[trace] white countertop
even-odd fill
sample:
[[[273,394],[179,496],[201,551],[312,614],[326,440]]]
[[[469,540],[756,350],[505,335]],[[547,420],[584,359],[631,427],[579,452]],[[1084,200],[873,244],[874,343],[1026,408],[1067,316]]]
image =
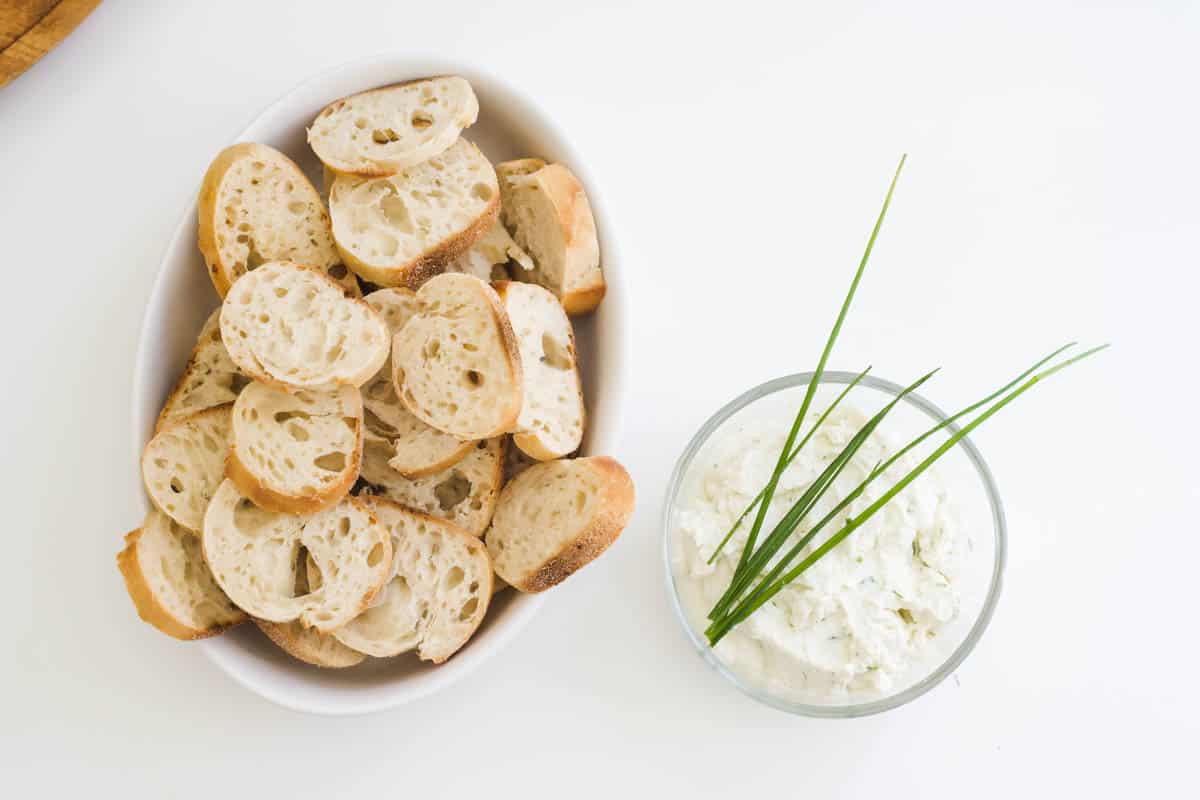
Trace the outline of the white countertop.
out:
[[[0,213],[9,298],[1,318],[7,610],[18,623],[3,662],[0,764],[7,794],[25,784],[31,796],[318,796],[488,797],[753,796],[762,792],[813,797],[1177,796],[1187,792],[1200,725],[1195,574],[1200,556],[1196,422],[1200,111],[1195,101],[1200,7],[1183,1],[1140,10],[1066,11],[1041,3],[810,8],[777,18],[769,5],[739,1],[710,14],[695,7],[505,2],[483,11],[445,3],[141,3],[109,1],[43,61],[0,93]],[[511,647],[451,690],[388,714],[334,720],[286,712],[237,687],[193,647],[167,639],[136,620],[112,559],[141,512],[129,427],[130,374],[142,311],[162,251],[212,155],[270,100],[319,69],[381,50],[422,51],[481,63],[538,98],[586,156],[615,221],[632,281],[637,331],[628,416],[619,453],[638,483],[639,512],[613,551],[559,589]],[[903,380],[938,364],[945,368],[925,394],[945,406],[962,405],[1066,339],[1113,340],[1115,349],[1023,397],[975,437],[998,479],[1010,519],[1011,553],[1004,595],[990,631],[956,676],[910,707],[848,723],[793,718],[744,699],[700,662],[678,627],[663,584],[658,521],[667,473],[692,431],[719,405],[757,381],[812,367],[901,151],[911,155],[870,269],[831,365]]]

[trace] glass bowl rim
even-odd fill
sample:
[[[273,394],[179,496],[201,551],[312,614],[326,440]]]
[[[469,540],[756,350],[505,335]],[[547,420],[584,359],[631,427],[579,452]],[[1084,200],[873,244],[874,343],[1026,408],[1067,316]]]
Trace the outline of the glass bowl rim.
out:
[[[990,506],[995,539],[995,555],[989,587],[979,614],[965,638],[940,665],[921,680],[894,694],[871,701],[841,705],[820,705],[787,701],[745,682],[720,660],[689,622],[681,603],[671,562],[671,519],[683,478],[696,455],[714,433],[731,417],[754,402],[780,391],[809,385],[815,373],[803,372],[780,377],[752,387],[724,405],[704,423],[692,437],[677,461],[667,485],[661,520],[666,585],[677,617],[689,640],[707,664],[745,695],[761,703],[785,712],[814,718],[849,718],[873,715],[905,705],[928,692],[956,670],[973,650],[990,623],[1000,596],[1007,555],[1007,533],[1005,513],[994,478],[981,454],[969,437],[962,438],[957,446],[962,448],[981,480]],[[924,397],[912,391],[903,400],[938,423],[950,416]],[[905,387],[868,374],[858,384],[893,396],[899,395]],[[817,384],[846,385],[858,377],[858,373],[826,370]],[[960,430],[959,425],[952,423],[943,430],[952,435]]]

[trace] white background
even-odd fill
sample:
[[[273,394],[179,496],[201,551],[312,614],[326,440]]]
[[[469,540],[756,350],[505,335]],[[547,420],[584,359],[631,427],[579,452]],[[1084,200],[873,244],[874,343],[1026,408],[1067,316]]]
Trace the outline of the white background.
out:
[[[484,9],[439,2],[139,3],[108,0],[65,44],[0,93],[0,221],[8,297],[0,319],[7,642],[3,658],[0,764],[7,793],[161,796],[479,797],[780,796],[1181,796],[1196,790],[1197,698],[1197,398],[1200,10],[1194,2],[1063,6],[1051,3],[845,4],[703,4],[495,3]],[[160,254],[211,157],[267,103],[313,72],[384,49],[471,60],[525,90],[555,117],[587,159],[619,232],[635,305],[636,341],[621,457],[638,481],[639,511],[610,554],[552,593],[542,612],[506,651],[451,690],[393,712],[348,720],[311,717],[279,709],[239,688],[192,648],[137,622],[113,562],[122,534],[139,522],[141,502],[130,444],[130,379],[137,332]],[[990,632],[955,677],[912,705],[878,717],[841,723],[789,717],[741,697],[698,660],[676,624],[663,583],[658,520],[666,477],[689,435],[716,407],[755,382],[812,367],[900,152],[911,156],[867,278],[831,365],[903,380],[941,364],[928,396],[957,407],[1066,339],[1113,340],[1114,349],[1031,393],[987,425],[976,439],[995,472],[1010,516],[1011,554],[1005,592]]]

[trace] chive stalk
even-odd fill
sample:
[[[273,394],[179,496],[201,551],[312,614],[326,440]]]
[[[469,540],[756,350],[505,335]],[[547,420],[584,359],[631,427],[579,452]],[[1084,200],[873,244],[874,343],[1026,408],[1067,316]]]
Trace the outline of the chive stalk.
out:
[[[807,413],[833,347],[836,341],[860,282],[892,198],[898,179],[907,157],[906,154],[901,157],[861,260],[823,350],[813,376],[779,457],[771,478],[764,489],[763,495],[735,574],[744,568],[744,564],[753,550],[781,475]]]
[[[1110,346],[1106,344],[1088,350],[1034,375],[999,400],[954,434],[863,511],[846,522],[840,530],[819,546],[796,566],[778,578],[768,577],[732,611],[727,613],[712,624],[706,632],[710,645],[714,646],[734,627],[747,618],[859,528],[925,471],[964,438],[1007,405],[1046,378]],[[878,468],[860,486],[865,487],[876,475]]]

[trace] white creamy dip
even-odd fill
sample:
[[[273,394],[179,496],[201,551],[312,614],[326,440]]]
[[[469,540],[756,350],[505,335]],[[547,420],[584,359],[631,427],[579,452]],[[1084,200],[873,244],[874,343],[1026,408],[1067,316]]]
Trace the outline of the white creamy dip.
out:
[[[807,703],[853,703],[891,693],[911,682],[909,674],[959,612],[960,594],[956,583],[970,544],[936,474],[931,469],[716,645],[715,654],[740,677],[780,698]],[[706,563],[735,520],[770,478],[791,421],[776,419],[751,423],[731,421],[716,432],[690,465],[680,493],[674,518],[672,567],[684,610],[695,629],[704,630],[707,613],[728,586],[754,517],[749,515],[712,565]],[[843,406],[833,412],[782,476],[759,538],[760,542],[818,474],[838,454],[867,419],[861,412]],[[877,429],[784,547],[781,554],[864,478],[874,466],[895,450]],[[916,461],[907,456],[876,480],[846,509],[850,515],[861,511],[889,489]],[[820,531],[803,555],[839,530],[846,517],[845,512]],[[808,431],[817,419],[815,413],[801,430]]]

